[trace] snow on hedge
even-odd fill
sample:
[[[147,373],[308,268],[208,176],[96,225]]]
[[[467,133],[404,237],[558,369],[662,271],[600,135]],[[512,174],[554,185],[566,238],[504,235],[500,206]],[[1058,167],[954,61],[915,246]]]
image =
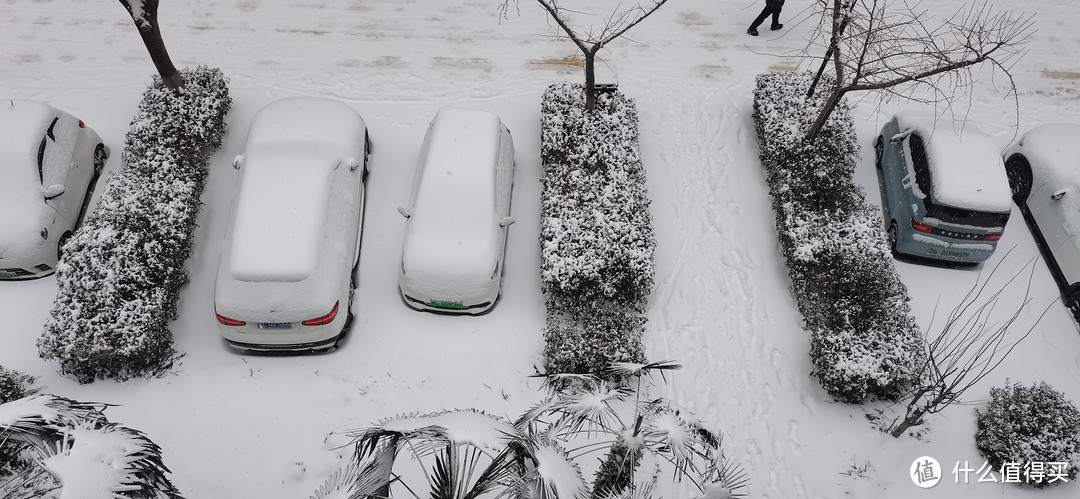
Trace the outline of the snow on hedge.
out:
[[[977,430],[975,437],[977,447],[995,470],[1000,470],[1007,464],[1017,467],[1023,483],[1039,488],[1075,481],[1080,471],[1080,410],[1060,392],[1044,381],[1027,386],[1007,381],[1005,386],[992,388],[985,412],[977,410]]]
[[[846,104],[840,104],[814,142],[802,140],[828,92],[819,91],[814,99],[804,98],[812,75],[804,73],[776,72],[758,75],[754,96],[754,120],[761,151],[761,161],[770,187],[782,251],[786,259],[795,298],[811,336],[811,356],[813,371],[826,391],[839,400],[858,403],[870,395],[895,400],[913,384],[925,356],[925,344],[911,312],[907,290],[895,270],[886,242],[879,210],[867,202],[852,176],[858,157],[858,143]]]
[[[57,268],[58,294],[38,345],[40,357],[60,361],[61,372],[83,383],[106,378],[122,380],[137,376],[157,375],[170,367],[179,354],[174,351],[168,321],[176,317],[176,302],[188,276],[183,264],[190,254],[202,189],[207,179],[209,158],[221,143],[226,128],[225,119],[231,105],[226,80],[219,69],[202,67],[182,71],[187,84],[179,94],[166,89],[156,75],[148,88],[128,131],[122,156],[124,168],[109,177],[96,208],[65,246],[64,256]]]
[[[542,96],[541,153],[543,164],[541,222],[541,278],[549,309],[545,353],[549,372],[592,372],[612,361],[644,361],[641,337],[645,325],[641,313],[653,286],[655,242],[638,143],[637,111],[634,102],[620,93],[605,93],[598,97],[595,111],[586,111],[583,85],[567,83],[552,84]]]

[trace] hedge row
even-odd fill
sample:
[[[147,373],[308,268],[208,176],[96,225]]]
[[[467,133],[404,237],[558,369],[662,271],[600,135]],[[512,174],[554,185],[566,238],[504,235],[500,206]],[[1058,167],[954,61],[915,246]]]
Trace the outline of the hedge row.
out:
[[[200,67],[182,71],[187,85],[178,93],[167,90],[156,76],[148,88],[127,133],[122,159],[124,167],[109,178],[95,210],[64,247],[64,256],[57,268],[58,294],[38,345],[40,357],[60,361],[61,372],[83,383],[106,378],[122,380],[138,376],[157,375],[170,368],[177,357],[167,322],[175,318],[180,289],[187,281],[185,262],[190,254],[202,192],[206,182],[209,158],[220,145],[226,129],[225,118],[231,106],[227,82],[219,69]]]
[[[645,361],[641,337],[646,322],[642,314],[653,284],[655,242],[638,143],[637,111],[634,102],[618,92],[600,94],[594,111],[586,111],[584,87],[579,84],[555,83],[543,93],[541,115],[542,132],[541,155],[543,166],[541,206],[541,278],[548,309],[545,356],[548,373],[592,373],[615,361]]]
[[[779,239],[797,303],[811,336],[810,354],[814,373],[825,390],[840,401],[859,403],[869,395],[894,401],[917,381],[919,367],[925,359],[925,343],[911,312],[907,290],[895,271],[884,233],[880,211],[865,200],[863,191],[854,183],[853,172],[858,159],[859,147],[847,106],[842,102],[814,141],[804,141],[805,131],[809,129],[828,92],[820,90],[814,98],[805,97],[812,75],[806,73],[777,72],[758,75],[754,95],[754,121],[760,147],[760,156],[772,197]]]

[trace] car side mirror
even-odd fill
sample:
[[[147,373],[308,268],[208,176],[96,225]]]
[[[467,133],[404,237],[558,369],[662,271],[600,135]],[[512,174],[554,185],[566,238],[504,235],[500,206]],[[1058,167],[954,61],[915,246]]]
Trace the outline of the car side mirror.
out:
[[[53,184],[46,188],[43,188],[42,193],[45,199],[52,199],[57,197],[61,195],[65,192],[65,186],[58,184]]]
[[[890,143],[896,144],[902,141],[908,137],[913,131],[913,129],[910,129],[897,134],[890,138]]]
[[[1050,197],[1053,200],[1059,200],[1063,197],[1064,197],[1068,190],[1064,189],[1060,189],[1052,194]]]
[[[402,216],[406,218],[410,218],[411,216],[411,212],[403,206],[398,206],[397,210]]]
[[[508,217],[501,218],[500,223],[499,222],[500,227],[506,227],[513,224],[516,220],[512,217]]]
[[[235,169],[239,170],[245,158],[243,154],[235,155],[232,165]]]

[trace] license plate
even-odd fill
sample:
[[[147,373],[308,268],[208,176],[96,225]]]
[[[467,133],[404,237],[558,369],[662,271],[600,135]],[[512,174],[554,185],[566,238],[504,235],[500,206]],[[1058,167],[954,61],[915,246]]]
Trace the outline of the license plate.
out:
[[[436,300],[429,303],[430,306],[441,308],[455,309],[459,309],[463,308],[462,302],[452,301],[440,301]]]
[[[17,277],[17,274],[12,272],[0,271],[0,278],[12,278]]]
[[[930,255],[941,257],[950,258],[961,259],[967,256],[967,253],[960,252],[948,250],[931,249],[929,252]]]
[[[265,329],[291,329],[293,323],[289,322],[274,322],[272,323],[260,323],[260,328]]]

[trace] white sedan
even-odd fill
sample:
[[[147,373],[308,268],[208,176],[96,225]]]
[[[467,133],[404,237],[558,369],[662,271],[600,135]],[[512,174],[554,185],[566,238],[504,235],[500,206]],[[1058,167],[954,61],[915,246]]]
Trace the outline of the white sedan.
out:
[[[1041,248],[1048,266],[1059,285],[1063,297],[1075,313],[1080,309],[1080,126],[1069,124],[1040,125],[1026,134],[1004,151],[1003,155],[1013,197]]]
[[[0,280],[29,279],[48,275],[54,272],[64,244],[84,217],[94,187],[109,154],[99,135],[74,116],[43,103],[29,100],[7,100],[0,103],[0,186],[4,187],[0,200]]]
[[[326,350],[337,346],[349,320],[354,283],[353,276],[359,257],[369,146],[365,121],[347,104],[332,99],[298,97],[279,100],[261,108],[252,121],[243,155],[237,157],[233,165],[240,170],[220,260],[215,292],[216,317],[223,337],[231,346],[247,350]]]

